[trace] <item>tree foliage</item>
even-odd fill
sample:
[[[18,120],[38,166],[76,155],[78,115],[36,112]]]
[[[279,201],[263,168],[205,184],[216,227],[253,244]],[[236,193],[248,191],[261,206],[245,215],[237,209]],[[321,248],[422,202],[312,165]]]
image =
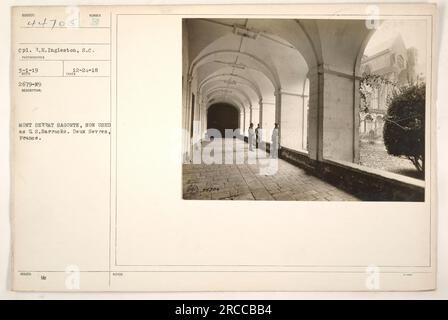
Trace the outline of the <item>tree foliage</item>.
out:
[[[397,83],[388,79],[382,75],[374,74],[365,74],[360,81],[360,95],[362,110],[359,111],[365,112],[369,112],[368,107],[368,102],[375,90],[379,90],[387,86],[392,89],[392,92],[395,92],[397,88]]]
[[[424,172],[425,134],[425,83],[411,85],[400,89],[393,95],[387,111],[383,132],[384,142],[388,153],[395,156],[403,156],[409,159],[414,165],[419,172]]]

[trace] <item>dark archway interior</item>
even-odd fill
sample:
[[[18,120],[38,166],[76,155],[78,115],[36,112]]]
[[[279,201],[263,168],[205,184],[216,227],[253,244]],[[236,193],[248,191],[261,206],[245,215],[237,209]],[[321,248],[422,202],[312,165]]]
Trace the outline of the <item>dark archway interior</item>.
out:
[[[239,126],[239,112],[237,108],[230,104],[224,103],[217,103],[212,105],[208,108],[207,115],[207,129],[216,129],[220,131],[223,138],[225,135],[225,129],[229,129],[236,130]]]

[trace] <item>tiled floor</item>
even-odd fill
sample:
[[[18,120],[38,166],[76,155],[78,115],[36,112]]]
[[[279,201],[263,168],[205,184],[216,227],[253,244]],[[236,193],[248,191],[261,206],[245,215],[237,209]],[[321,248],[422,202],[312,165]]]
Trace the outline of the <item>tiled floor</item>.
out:
[[[334,186],[325,182],[314,176],[308,174],[303,170],[281,159],[271,161],[262,155],[254,164],[248,164],[248,145],[237,138],[234,142],[233,158],[241,160],[244,155],[244,163],[240,164],[183,164],[183,199],[212,200],[287,200],[292,201],[296,200],[307,201],[351,201],[359,199],[348,193],[338,189]],[[222,141],[214,141],[214,155],[221,158],[223,147]],[[267,164],[271,164],[274,171],[266,172]],[[256,155],[252,150],[250,156]]]

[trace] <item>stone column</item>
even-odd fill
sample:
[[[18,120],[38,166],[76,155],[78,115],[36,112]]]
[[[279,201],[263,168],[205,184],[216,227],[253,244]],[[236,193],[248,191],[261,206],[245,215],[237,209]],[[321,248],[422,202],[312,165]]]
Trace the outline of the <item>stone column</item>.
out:
[[[329,159],[351,162],[357,161],[359,157],[358,152],[358,113],[359,91],[358,93],[359,79],[353,74],[349,74],[337,71],[329,66],[320,65],[310,69],[309,74],[310,83],[309,114],[308,113],[309,123],[308,135],[309,143],[309,154],[310,158],[318,160]]]
[[[243,135],[247,135],[247,131],[249,127],[251,121],[252,107],[250,104],[247,109],[245,111],[245,125]]]
[[[253,109],[251,105],[250,109],[249,118],[249,126],[253,121]]]
[[[184,161],[187,162],[190,160],[192,151],[191,140],[191,128],[190,124],[191,118],[191,107],[192,77],[189,75],[187,79],[186,102],[185,126],[184,145],[185,145],[184,156]]]
[[[259,123],[263,128],[262,122],[263,124],[263,103],[261,99],[260,98],[259,105],[259,113],[258,122],[256,123],[254,123],[254,127],[257,127],[257,123]]]
[[[280,108],[277,108],[276,113],[276,122],[279,123],[279,131],[281,146],[296,150],[302,150],[303,131],[305,126],[306,118],[305,119],[303,96],[302,94],[281,91],[276,96],[276,101],[280,104]]]
[[[308,130],[308,106],[309,96],[307,95],[303,95],[302,98],[302,116],[303,120],[302,135],[302,147],[301,145],[302,150],[307,150]]]
[[[276,109],[277,111],[275,100],[274,102],[270,102],[264,101],[262,106],[263,110],[263,116],[262,121],[260,121],[261,126],[262,130],[262,137],[264,141],[269,142],[270,142],[271,138],[271,134],[274,127],[274,124],[276,120]]]
[[[360,147],[359,138],[359,133],[360,119],[359,115],[360,109],[360,93],[359,89],[360,85],[361,77],[360,75],[355,75],[353,82],[354,87],[353,90],[353,124],[354,128],[353,137],[353,163],[359,163],[360,158],[360,154],[359,145]]]
[[[203,99],[202,108],[201,106],[202,111],[201,116],[201,138],[203,139],[205,138],[205,134],[207,129],[207,106],[205,101]]]
[[[261,111],[259,110],[262,109],[256,106],[253,106],[251,110],[251,121],[254,125],[255,128],[256,126],[259,121],[259,116]]]
[[[239,134],[241,135],[245,135],[244,134],[246,127],[246,109],[244,105],[243,104],[240,116]]]
[[[282,97],[281,90],[276,90],[274,94],[275,98],[275,120],[274,122],[279,124],[278,137],[278,143],[279,147],[281,145],[282,129],[282,99],[283,101]]]

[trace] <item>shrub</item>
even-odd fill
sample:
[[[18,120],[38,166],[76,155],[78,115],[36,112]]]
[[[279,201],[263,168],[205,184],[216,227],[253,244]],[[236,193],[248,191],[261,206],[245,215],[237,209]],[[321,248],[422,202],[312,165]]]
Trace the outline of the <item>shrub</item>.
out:
[[[425,84],[416,84],[400,89],[392,98],[388,108],[383,131],[384,142],[388,153],[395,156],[403,156],[409,159],[414,165],[419,172],[424,172],[425,136]]]

